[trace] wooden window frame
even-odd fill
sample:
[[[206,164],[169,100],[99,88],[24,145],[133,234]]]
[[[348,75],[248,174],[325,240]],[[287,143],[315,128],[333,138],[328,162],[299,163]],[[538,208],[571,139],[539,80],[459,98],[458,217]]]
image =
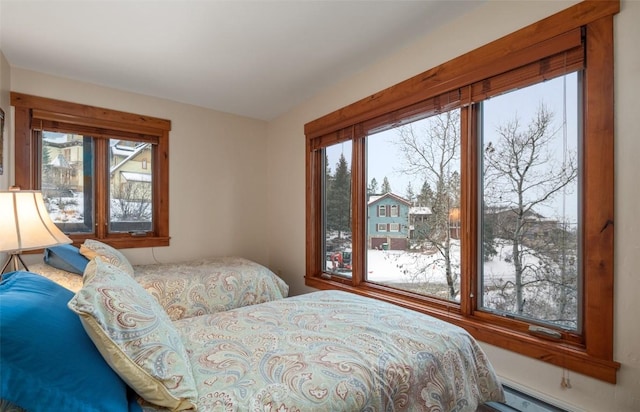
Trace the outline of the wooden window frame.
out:
[[[88,238],[97,239],[116,248],[130,248],[168,246],[170,242],[169,229],[169,134],[172,123],[168,120],[35,96],[15,92],[11,92],[11,103],[15,112],[15,184],[23,189],[38,190],[40,169],[39,146],[34,119],[39,119],[76,130],[101,131],[105,134],[112,132],[142,139],[153,143],[155,154],[151,167],[153,175],[153,230],[145,235],[118,232],[108,233],[108,209],[105,205],[108,198],[101,185],[95,186],[95,229],[93,233],[68,235],[78,245]],[[99,170],[108,170],[106,153],[96,153],[95,160],[96,179],[109,177]]]
[[[386,301],[440,318],[463,327],[481,341],[614,384],[620,364],[613,360],[614,256],[614,154],[613,37],[614,15],[620,11],[619,0],[604,1],[586,0],[560,12],[389,88],[306,124],[306,285],[319,289],[340,289]],[[537,61],[555,75],[583,57],[587,64],[583,83],[584,103],[582,120],[584,169],[581,202],[583,221],[582,250],[583,262],[583,318],[582,333],[563,333],[561,339],[555,340],[529,332],[527,322],[497,316],[477,309],[477,278],[478,200],[477,172],[478,166],[477,135],[462,131],[462,203],[461,218],[462,234],[461,302],[456,303],[418,295],[367,282],[364,278],[366,239],[366,182],[363,157],[366,133],[378,127],[409,120],[412,114],[424,113],[430,106],[434,112],[460,106],[462,122],[475,122],[474,100],[482,100],[483,86],[507,90],[514,86],[513,82],[503,85],[490,80],[509,70],[515,71]],[[351,278],[332,276],[322,271],[322,154],[321,148],[346,140],[353,143],[352,182],[353,271]],[[566,50],[561,67],[544,57],[553,55],[561,50]],[[582,49],[571,49],[577,37],[587,39]]]

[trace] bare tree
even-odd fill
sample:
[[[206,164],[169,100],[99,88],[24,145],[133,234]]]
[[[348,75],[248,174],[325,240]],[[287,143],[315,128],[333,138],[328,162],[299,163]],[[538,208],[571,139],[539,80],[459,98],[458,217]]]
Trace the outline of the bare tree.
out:
[[[549,206],[553,199],[577,179],[577,162],[575,153],[570,153],[563,159],[559,159],[554,142],[560,129],[553,128],[553,114],[542,103],[530,123],[524,129],[517,118],[497,128],[497,139],[487,144],[484,151],[484,169],[485,220],[489,214],[494,214],[491,223],[496,236],[511,241],[511,254],[509,258],[513,265],[515,278],[512,286],[509,281],[502,284],[502,289],[508,286],[515,290],[515,314],[525,313],[525,304],[532,307],[526,311],[532,313],[542,309],[533,307],[549,301],[549,296],[525,302],[524,289],[537,284],[535,293],[548,294],[550,285],[556,285],[550,289],[561,291],[560,301],[566,301],[571,291],[565,287],[571,278],[575,278],[575,270],[559,270],[561,276],[557,276],[559,265],[568,266],[560,261],[567,258],[567,248],[571,246],[557,237],[563,232],[557,225],[546,228],[544,237],[540,232],[542,216],[536,212],[537,207],[541,209]],[[557,284],[563,284],[563,288],[556,288]]]
[[[117,189],[112,189],[112,198],[115,202],[117,206],[113,212],[113,219],[119,221],[148,221],[151,217],[151,203],[152,197],[151,184],[143,182],[132,182],[119,185]]]
[[[453,110],[429,118],[425,130],[416,130],[413,124],[404,125],[398,129],[398,145],[403,159],[401,172],[423,178],[427,187],[435,188],[432,194],[431,205],[431,215],[414,229],[417,238],[435,249],[441,257],[441,264],[445,273],[449,298],[455,299],[459,290],[459,272],[453,267],[451,252],[451,225],[450,214],[454,208],[459,208],[460,180],[459,182],[460,114],[459,110]]]

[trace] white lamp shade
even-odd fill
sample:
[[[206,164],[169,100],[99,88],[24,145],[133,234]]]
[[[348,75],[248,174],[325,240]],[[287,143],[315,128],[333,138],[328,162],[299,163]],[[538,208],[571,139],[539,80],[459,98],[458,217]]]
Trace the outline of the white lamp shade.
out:
[[[68,244],[73,242],[52,222],[45,205],[40,191],[12,190],[0,193],[0,252],[20,252],[24,251],[38,249],[61,244]]]

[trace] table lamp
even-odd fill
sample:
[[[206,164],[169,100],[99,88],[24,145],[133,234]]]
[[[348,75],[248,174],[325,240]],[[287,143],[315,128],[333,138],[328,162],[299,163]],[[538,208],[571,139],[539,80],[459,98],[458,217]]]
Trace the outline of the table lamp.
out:
[[[13,270],[19,270],[19,262],[28,271],[27,267],[20,255],[23,251],[35,250],[62,244],[68,244],[73,242],[53,223],[45,206],[41,191],[21,190],[13,187],[8,191],[0,191],[0,252],[7,252],[9,256],[0,273],[0,278],[10,264],[13,263]]]

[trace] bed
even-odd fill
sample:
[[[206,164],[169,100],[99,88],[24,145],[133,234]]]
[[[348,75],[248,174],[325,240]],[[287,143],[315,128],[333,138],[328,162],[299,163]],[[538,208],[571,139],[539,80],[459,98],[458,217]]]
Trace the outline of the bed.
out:
[[[186,344],[197,388],[197,410],[273,411],[474,411],[482,403],[502,400],[502,388],[488,360],[474,339],[462,329],[434,318],[379,301],[340,291],[321,291],[220,313],[176,321],[174,325]],[[143,410],[151,412],[163,409],[145,405]]]
[[[131,274],[164,308],[172,320],[228,310],[234,308],[283,298],[287,296],[289,287],[282,279],[266,267],[251,260],[235,256],[211,257],[172,263],[161,263],[142,265],[131,265]],[[59,268],[43,262],[29,265],[29,271],[36,273],[48,278],[74,292],[82,288],[82,274]],[[70,246],[64,246],[68,250],[74,251]]]
[[[86,267],[82,288],[74,292],[39,274],[19,271],[5,276],[0,284],[0,312],[3,365],[0,410],[42,412],[60,404],[60,410],[150,412],[176,410],[235,411],[473,411],[486,402],[504,400],[501,384],[483,350],[465,330],[434,318],[387,303],[340,291],[320,291],[294,297],[237,299],[231,306],[224,292],[216,303],[202,303],[222,290],[253,290],[236,276],[212,278],[211,261],[163,266],[129,267],[109,259],[93,258]],[[224,267],[250,267],[254,277],[263,278],[263,270],[240,258],[228,258]],[[167,272],[190,278],[182,282],[167,281]]]

